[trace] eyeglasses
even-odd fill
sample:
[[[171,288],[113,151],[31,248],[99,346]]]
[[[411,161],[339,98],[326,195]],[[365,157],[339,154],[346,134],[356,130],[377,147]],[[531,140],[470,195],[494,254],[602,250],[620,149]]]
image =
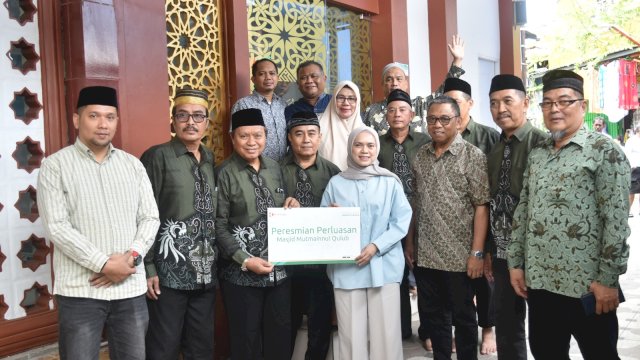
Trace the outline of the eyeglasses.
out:
[[[347,101],[351,104],[355,104],[357,102],[357,98],[355,97],[346,97],[342,95],[337,95],[336,97],[336,101],[339,103],[343,103]]]
[[[443,116],[439,117],[433,116],[429,116],[426,118],[428,125],[433,125],[438,121],[443,126],[447,126],[451,121],[460,116],[452,116],[454,117],[448,116]]]
[[[569,100],[547,101],[540,102],[539,105],[542,109],[548,110],[552,108],[554,104],[559,108],[557,109],[562,109],[566,108],[574,103],[578,101],[582,101],[585,99],[573,99]]]
[[[191,114],[185,112],[181,112],[179,113],[178,113],[173,116],[174,120],[180,123],[185,123],[189,121],[189,118],[192,118],[195,123],[202,123],[208,117],[204,114],[199,113]]]

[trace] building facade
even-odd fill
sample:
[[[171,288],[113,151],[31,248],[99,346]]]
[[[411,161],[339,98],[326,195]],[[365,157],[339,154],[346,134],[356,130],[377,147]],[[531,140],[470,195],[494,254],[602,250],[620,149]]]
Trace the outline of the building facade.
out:
[[[281,85],[279,91],[289,99],[296,97],[295,68],[303,61],[313,59],[324,64],[328,75],[327,92],[340,80],[351,79],[361,87],[364,105],[383,98],[381,71],[386,63],[397,61],[410,64],[412,95],[425,95],[437,87],[444,77],[451,61],[446,46],[453,34],[460,33],[466,42],[465,78],[476,90],[477,118],[490,120],[486,101],[490,77],[499,72],[520,74],[519,29],[515,24],[512,0],[287,0],[3,0],[0,9],[0,47],[4,55],[0,61],[0,228],[0,357],[57,341],[57,315],[52,295],[55,278],[51,266],[56,248],[45,238],[36,203],[36,179],[42,158],[73,142],[76,137],[71,119],[79,90],[87,85],[106,85],[118,89],[121,121],[113,144],[138,156],[150,146],[169,140],[171,98],[176,88],[188,86],[209,91],[213,126],[206,140],[220,162],[232,151],[228,134],[230,105],[251,91],[250,66],[255,59],[269,57],[279,65]],[[226,326],[222,302],[218,301],[217,350],[221,357],[228,353]],[[483,27],[476,26],[478,17],[483,19]]]

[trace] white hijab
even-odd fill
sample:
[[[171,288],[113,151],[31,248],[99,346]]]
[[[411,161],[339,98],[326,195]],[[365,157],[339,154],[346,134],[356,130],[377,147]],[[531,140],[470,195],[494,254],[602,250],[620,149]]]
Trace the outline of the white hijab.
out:
[[[360,114],[361,98],[359,88],[352,81],[340,81],[334,89],[333,96],[327,108],[319,120],[322,136],[322,142],[319,148],[319,154],[335,164],[343,171],[347,169],[347,157],[350,153],[350,149],[348,143],[348,138],[352,130],[364,125]],[[348,119],[341,119],[339,115],[336,99],[337,94],[345,87],[348,87],[355,92],[357,99],[354,113]]]

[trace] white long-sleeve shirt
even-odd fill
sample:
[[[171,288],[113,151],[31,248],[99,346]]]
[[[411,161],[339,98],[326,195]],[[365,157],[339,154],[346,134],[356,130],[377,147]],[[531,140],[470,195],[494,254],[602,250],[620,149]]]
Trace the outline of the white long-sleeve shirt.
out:
[[[146,280],[143,265],[138,266],[137,272],[122,282],[107,288],[98,288],[90,286],[89,279],[94,273],[100,272],[110,254],[135,250],[143,256],[152,244],[159,226],[158,212],[151,185],[144,167],[137,158],[110,145],[108,153],[102,163],[97,162],[93,153],[79,139],[74,144],[54,153],[43,161],[38,177],[37,202],[47,236],[54,243],[53,265],[55,281],[54,293],[58,295],[106,300],[117,300],[141,295],[146,292]]]

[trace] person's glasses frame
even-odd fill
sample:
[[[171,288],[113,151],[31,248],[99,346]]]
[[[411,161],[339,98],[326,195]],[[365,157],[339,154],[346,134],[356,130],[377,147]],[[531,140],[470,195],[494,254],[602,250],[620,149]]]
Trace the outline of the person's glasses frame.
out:
[[[442,126],[446,126],[454,119],[460,117],[458,116],[452,116],[454,117],[448,116],[439,116],[441,117],[433,116],[428,116],[426,119],[428,125],[434,125],[437,121],[438,123],[439,121]]]
[[[192,114],[184,112],[179,112],[181,113],[176,113],[173,117],[174,120],[180,123],[184,123],[188,122],[190,118],[196,123],[200,123],[204,122],[207,118],[207,115],[200,113],[196,113]]]
[[[554,101],[544,101],[539,103],[540,108],[547,110],[551,109],[554,105],[558,107],[558,109],[564,109],[579,101],[583,101],[586,99],[580,98],[578,99],[566,99]]]
[[[348,101],[349,103],[353,105],[357,103],[357,97],[348,97],[341,95],[337,95],[336,98],[336,102],[340,103],[344,103]]]

